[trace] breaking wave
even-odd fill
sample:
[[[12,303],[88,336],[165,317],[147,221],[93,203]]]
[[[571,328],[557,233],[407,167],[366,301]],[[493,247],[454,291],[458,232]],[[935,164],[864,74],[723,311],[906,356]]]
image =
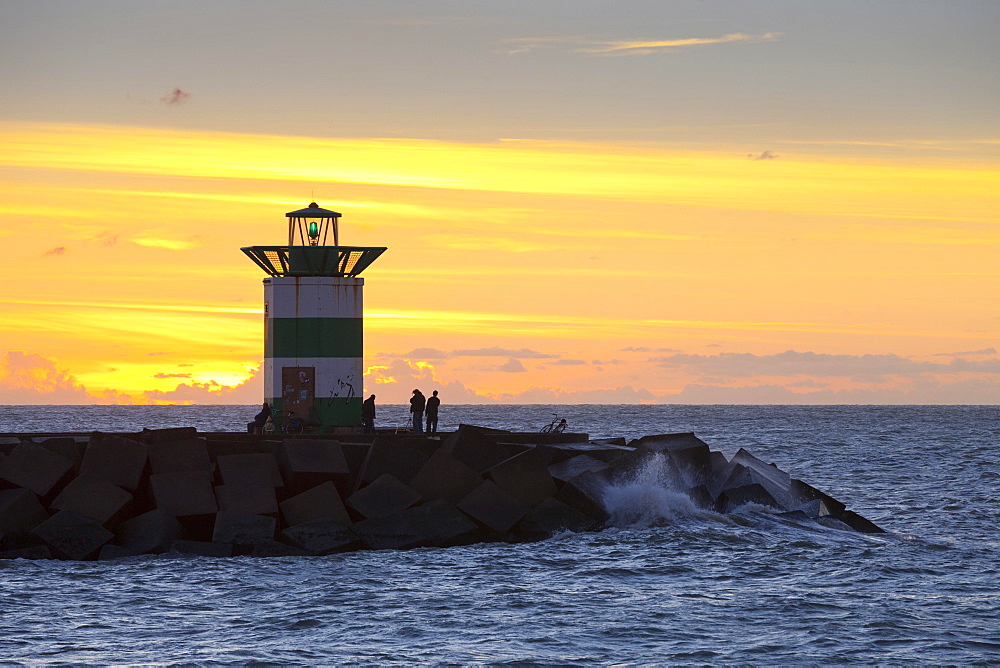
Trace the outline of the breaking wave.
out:
[[[603,496],[604,506],[610,517],[608,525],[620,528],[645,528],[675,523],[680,520],[704,515],[708,512],[698,508],[688,495],[675,487],[667,466],[665,456],[661,453],[650,458],[631,475],[606,487]]]

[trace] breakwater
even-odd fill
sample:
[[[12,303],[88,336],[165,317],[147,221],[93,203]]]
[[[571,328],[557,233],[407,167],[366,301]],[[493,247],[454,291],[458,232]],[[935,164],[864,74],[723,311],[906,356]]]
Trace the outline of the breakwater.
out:
[[[198,432],[193,428],[145,430],[138,434],[20,435],[0,438],[0,558],[108,559],[171,551],[216,556],[290,556],[372,549],[400,549],[494,541],[519,542],[544,539],[562,530],[581,532],[601,529],[615,510],[614,496],[630,486],[649,480],[703,509],[725,514],[748,503],[767,506],[802,520],[850,531],[878,533],[883,531],[840,501],[741,449],[730,459],[690,433],[648,436],[637,439],[589,439],[586,434],[541,434],[512,432],[462,425],[456,432],[435,437],[398,434],[287,437]]]

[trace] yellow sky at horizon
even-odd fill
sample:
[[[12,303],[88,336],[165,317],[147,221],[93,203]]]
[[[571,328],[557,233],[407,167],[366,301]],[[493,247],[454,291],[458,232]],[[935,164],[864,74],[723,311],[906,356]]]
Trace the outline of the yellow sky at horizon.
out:
[[[0,218],[14,287],[4,295],[0,331],[6,349],[47,356],[93,392],[112,390],[140,398],[148,391],[170,392],[181,382],[237,384],[261,358],[260,273],[237,249],[241,246],[283,243],[286,211],[302,207],[312,194],[321,205],[341,211],[344,244],[389,246],[389,252],[366,272],[366,358],[407,358],[416,377],[434,371],[434,382],[457,383],[483,396],[514,395],[530,387],[596,391],[632,386],[666,398],[699,381],[739,386],[741,377],[673,369],[622,349],[643,348],[716,356],[736,352],[764,358],[792,349],[834,355],[892,354],[910,360],[990,348],[998,338],[1000,170],[950,158],[844,159],[818,153],[754,160],[741,153],[646,144],[514,140],[480,144],[438,141],[275,136],[111,126],[0,122]],[[812,376],[805,365],[785,385],[808,378],[828,389],[869,386],[835,376]],[[914,363],[903,376],[882,384],[890,390],[948,370]],[[434,361],[405,357],[408,350],[500,350]],[[551,357],[516,356],[523,349]]]

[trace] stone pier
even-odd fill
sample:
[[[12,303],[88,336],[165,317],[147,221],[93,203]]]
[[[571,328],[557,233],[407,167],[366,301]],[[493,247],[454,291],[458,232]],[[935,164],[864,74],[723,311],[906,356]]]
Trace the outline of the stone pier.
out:
[[[600,531],[608,520],[603,490],[633,481],[641,468],[656,464],[661,480],[708,512],[729,513],[751,502],[793,519],[848,531],[882,534],[881,528],[826,494],[742,449],[730,459],[690,433],[647,436],[627,443],[622,439],[590,440],[586,434],[527,434],[463,425],[454,433],[434,436],[398,434],[281,437],[230,433],[198,433],[192,428],[149,430],[134,434],[0,435],[0,558],[99,560],[169,552],[210,556],[275,556],[318,555],[355,550],[453,546],[488,541],[524,542],[544,539],[560,531]]]

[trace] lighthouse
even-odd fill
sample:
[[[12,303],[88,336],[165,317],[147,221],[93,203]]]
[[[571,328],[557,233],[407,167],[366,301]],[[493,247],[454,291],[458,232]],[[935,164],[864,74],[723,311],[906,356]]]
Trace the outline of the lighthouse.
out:
[[[339,213],[319,207],[314,201],[305,208],[287,213],[288,241],[286,246],[253,246],[240,249],[269,275],[264,280],[264,401],[269,403],[276,420],[287,420],[294,415],[319,432],[327,432],[331,427],[352,428],[360,426],[363,385],[363,279],[358,276],[385,251],[384,247],[340,246]]]

